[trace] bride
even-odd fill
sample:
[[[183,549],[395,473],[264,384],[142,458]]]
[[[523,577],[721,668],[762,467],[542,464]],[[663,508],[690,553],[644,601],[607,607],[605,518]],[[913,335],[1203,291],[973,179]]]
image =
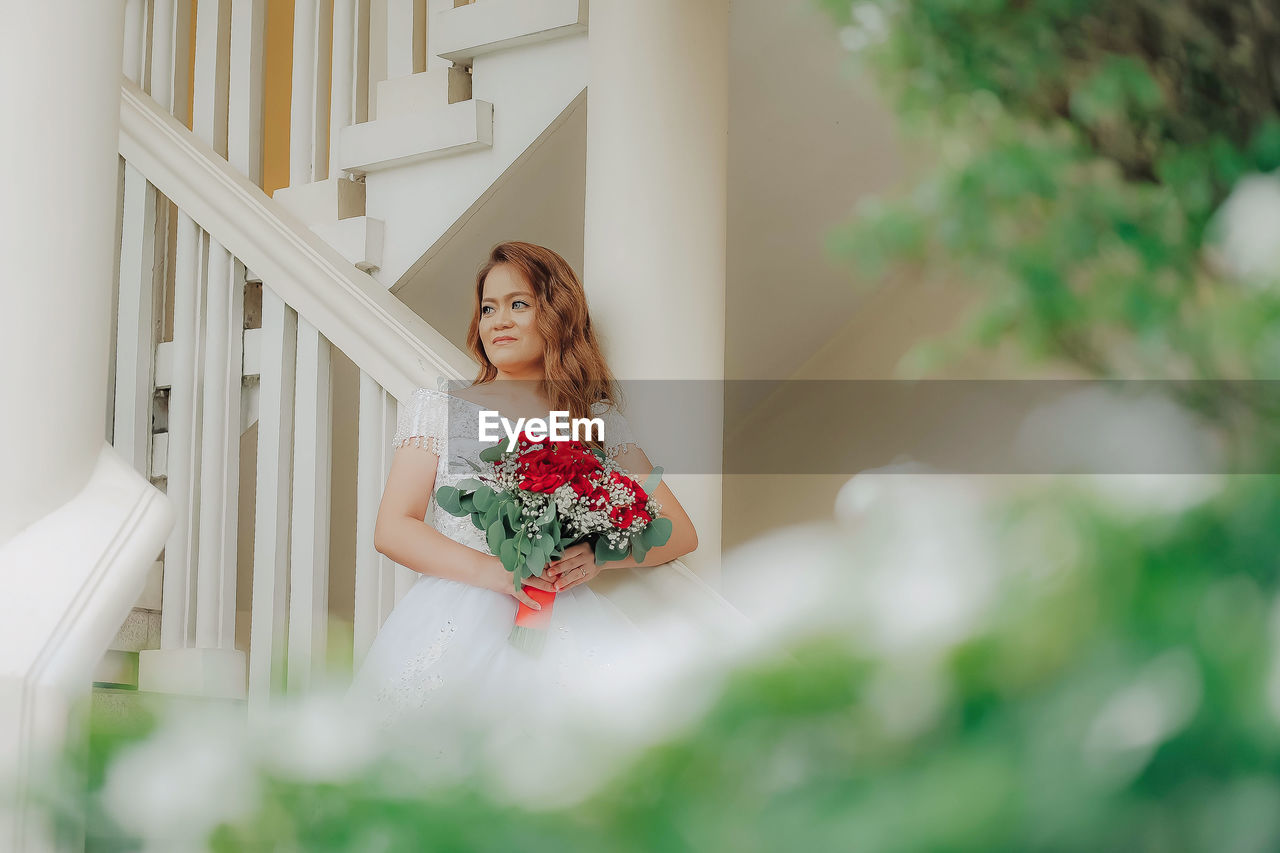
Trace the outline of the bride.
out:
[[[693,523],[669,487],[661,482],[653,492],[673,530],[666,544],[650,549],[641,563],[629,558],[597,567],[588,543],[577,543],[524,585],[555,593],[545,647],[536,658],[507,643],[519,604],[540,607],[487,548],[485,536],[467,516],[456,518],[435,505],[434,491],[474,475],[469,465],[490,442],[479,441],[479,412],[496,411],[510,422],[564,410],[572,417],[598,417],[604,422],[603,450],[642,483],[653,467],[617,407],[617,385],[601,353],[580,280],[566,261],[550,249],[519,241],[495,245],[477,277],[468,344],[481,369],[474,383],[454,394],[420,387],[402,404],[393,443],[396,449],[376,521],[375,549],[420,574],[387,618],[352,683],[350,694],[370,702],[383,723],[438,710],[471,722],[500,718],[551,719],[560,707],[585,708],[588,696],[617,699],[620,685],[633,686],[656,650],[680,648],[672,633],[655,633],[675,615],[683,622],[684,639],[742,621],[741,614],[676,559],[696,550],[698,539]]]

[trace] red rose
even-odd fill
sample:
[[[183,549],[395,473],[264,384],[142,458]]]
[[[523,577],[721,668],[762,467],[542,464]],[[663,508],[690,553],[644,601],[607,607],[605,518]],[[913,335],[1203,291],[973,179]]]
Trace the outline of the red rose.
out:
[[[575,493],[581,494],[590,487],[589,476],[601,469],[600,461],[578,442],[547,442],[542,447],[526,451],[518,457],[520,472],[522,476],[521,488],[536,492],[551,493],[567,483],[574,484]]]

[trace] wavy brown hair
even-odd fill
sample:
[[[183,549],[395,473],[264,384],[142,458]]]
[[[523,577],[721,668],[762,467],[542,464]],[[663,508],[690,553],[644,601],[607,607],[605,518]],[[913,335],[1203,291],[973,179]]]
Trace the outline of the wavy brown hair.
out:
[[[498,371],[486,355],[480,333],[481,302],[485,280],[490,271],[499,264],[509,264],[521,271],[533,290],[537,306],[537,325],[544,341],[544,376],[539,388],[551,404],[551,409],[568,411],[573,418],[592,416],[592,405],[602,401],[615,408],[619,402],[618,385],[603,356],[590,317],[583,285],[571,266],[556,252],[536,244],[507,240],[493,247],[487,260],[477,274],[473,315],[467,337],[468,347],[481,366],[475,382],[481,384],[495,380]]]

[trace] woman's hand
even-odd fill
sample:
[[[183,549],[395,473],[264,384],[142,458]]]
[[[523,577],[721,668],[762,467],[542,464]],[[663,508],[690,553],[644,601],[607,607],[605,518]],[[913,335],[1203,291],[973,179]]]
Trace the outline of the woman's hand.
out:
[[[535,610],[541,610],[541,605],[530,596],[523,588],[518,589],[514,586],[512,575],[502,564],[499,558],[485,555],[491,562],[491,569],[489,573],[490,582],[486,586],[491,590],[514,597],[520,602]],[[535,577],[525,580],[525,586],[533,585],[529,581],[536,581],[540,579]]]
[[[550,583],[552,589],[561,592],[583,583],[588,582],[599,574],[606,566],[596,566],[592,547],[584,541],[567,548],[561,558],[548,564],[543,578]]]

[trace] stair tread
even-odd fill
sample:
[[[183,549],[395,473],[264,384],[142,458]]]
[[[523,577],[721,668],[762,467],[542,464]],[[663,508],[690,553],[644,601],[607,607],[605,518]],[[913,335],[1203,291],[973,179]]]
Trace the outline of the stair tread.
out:
[[[450,104],[418,114],[402,114],[345,127],[340,132],[340,167],[348,172],[361,173],[436,157],[450,156],[477,149],[486,149],[492,146],[493,104],[482,100],[469,100]]]
[[[475,3],[438,12],[431,22],[437,56],[462,65],[469,65],[476,56],[518,46],[587,32],[587,0],[487,0],[482,3]]]

